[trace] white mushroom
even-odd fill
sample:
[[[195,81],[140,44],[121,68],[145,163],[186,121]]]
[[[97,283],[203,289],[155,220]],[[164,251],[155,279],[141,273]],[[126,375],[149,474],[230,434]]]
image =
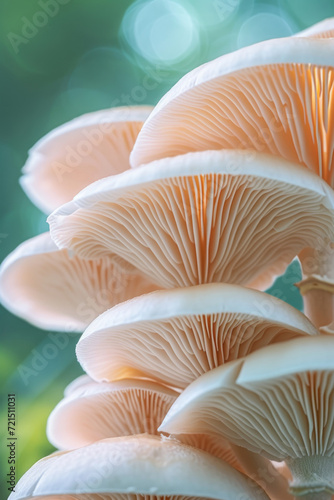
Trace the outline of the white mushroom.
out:
[[[65,449],[78,448],[106,438],[140,434],[158,435],[157,430],[170,407],[176,399],[179,393],[167,387],[150,380],[136,379],[127,379],[110,383],[98,383],[86,376],[82,376],[72,382],[65,390],[65,397],[50,414],[47,425],[47,435],[49,440],[56,448]],[[177,436],[184,443],[206,451],[215,456],[224,460],[242,472],[242,468],[228,442],[221,438],[215,438],[202,434]]]
[[[31,200],[42,210],[48,214],[60,205],[70,200],[83,188],[94,181],[112,174],[117,174],[129,168],[129,155],[143,123],[149,115],[153,108],[149,106],[126,107],[114,108],[86,114],[58,127],[39,140],[29,152],[29,157],[23,169],[23,175],[20,180],[21,185]]]
[[[186,286],[206,282],[232,282],[264,289],[282,272],[299,251],[306,247],[313,247],[326,236],[334,235],[334,194],[327,184],[316,175],[301,166],[288,163],[284,160],[255,152],[226,150],[194,153],[162,160],[98,181],[85,189],[75,197],[73,201],[59,208],[49,218],[52,237],[61,248],[68,248],[80,257],[94,259],[116,253],[139,269],[162,287]]]
[[[239,358],[270,343],[280,342],[300,336],[317,335],[317,331],[304,315],[281,300],[263,293],[235,285],[221,284],[207,284],[187,288],[153,292],[118,305],[104,313],[91,323],[77,344],[77,357],[83,368],[92,378],[101,381],[110,381],[130,377],[144,377],[157,380],[173,387],[183,388],[202,374],[215,367],[234,359]]]
[[[84,500],[86,495],[94,500],[163,500],[167,497],[173,500],[188,498],[199,499],[234,500],[238,498],[247,498],[247,500],[270,500],[265,492],[251,480],[223,461],[206,453],[173,440],[160,439],[156,436],[132,436],[128,437],[106,439],[76,450],[53,455],[38,462],[23,477],[8,500],[26,500],[39,499],[54,495],[60,500],[66,500],[74,495],[75,500]]]
[[[173,434],[203,432],[224,437],[237,445],[276,461],[285,461],[292,473],[291,492],[299,498],[330,500],[334,491],[334,337],[324,336],[300,338],[284,343],[268,346],[241,359],[224,365],[205,374],[190,385],[177,400],[168,413],[160,429]]]
[[[130,157],[131,164],[135,166],[165,157],[210,149],[251,149],[269,153],[306,166],[318,174],[330,184],[334,186],[334,129],[332,121],[334,100],[334,39],[318,39],[299,37],[291,37],[262,42],[226,55],[202,65],[183,77],[160,101],[141,130]]]
[[[10,254],[0,266],[0,301],[10,311],[18,316],[43,329],[82,332],[92,320],[111,306],[140,294],[149,292],[158,289],[155,285],[130,264],[117,256],[113,255],[94,260],[85,260],[75,256],[71,257],[66,250],[59,250],[50,237],[49,233],[44,233],[23,243]]]
[[[153,381],[145,380],[126,379],[110,383],[99,383],[93,382],[82,384],[70,390],[69,394],[56,406],[49,416],[47,427],[47,435],[49,440],[56,448],[63,449],[77,448],[105,438],[116,437],[145,433],[153,435],[158,434],[157,430],[168,410],[179,394],[175,391]]]

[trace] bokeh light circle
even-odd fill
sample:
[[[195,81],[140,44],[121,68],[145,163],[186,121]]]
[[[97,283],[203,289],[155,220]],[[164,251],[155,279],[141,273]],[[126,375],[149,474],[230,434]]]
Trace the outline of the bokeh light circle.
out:
[[[334,4],[333,0],[319,0],[315,1],[311,0],[278,0],[283,13],[290,13],[300,26],[301,29],[308,27],[328,17],[332,17],[333,15]]]
[[[260,12],[248,18],[242,25],[239,31],[237,43],[239,48],[254,44],[269,39],[291,36],[293,34],[294,30],[289,21],[288,16],[280,15],[270,12]]]
[[[196,13],[198,19],[202,26],[211,27],[228,23],[235,16],[239,9],[242,2],[242,0],[188,0],[181,0],[187,9],[187,7],[193,9]],[[253,0],[247,0],[247,9],[253,4]]]
[[[180,4],[173,0],[137,0],[126,12],[122,21],[121,32],[130,48],[142,57],[151,63],[167,66],[177,64],[193,55],[199,47],[199,36],[197,23],[188,11]]]

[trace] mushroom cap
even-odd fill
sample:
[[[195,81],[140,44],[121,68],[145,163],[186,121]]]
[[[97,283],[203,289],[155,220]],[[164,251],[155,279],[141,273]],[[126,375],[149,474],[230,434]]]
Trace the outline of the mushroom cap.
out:
[[[27,498],[39,498],[43,495],[67,495],[85,493],[106,495],[106,499],[126,499],[131,500],[147,494],[151,500],[165,496],[180,497],[210,498],[220,500],[234,500],[245,494],[249,500],[269,500],[268,496],[256,484],[226,463],[204,452],[185,445],[175,440],[160,439],[156,436],[145,436],[141,435],[103,440],[82,448],[67,452],[60,455],[44,459],[33,466],[22,478],[9,498],[11,500],[22,500]]]
[[[65,397],[50,414],[47,425],[47,433],[48,439],[57,449],[72,449],[87,445],[96,441],[107,438],[139,434],[145,434],[158,435],[157,429],[163,420],[168,410],[180,393],[149,380],[137,379],[126,379],[110,383],[97,383],[88,376],[84,375],[74,380],[65,390]],[[224,439],[201,434],[178,436],[178,440],[188,445],[196,447],[224,460],[242,472],[242,468],[228,442]]]
[[[75,256],[71,257],[66,250],[60,250],[51,239],[49,233],[44,233],[21,244],[5,259],[0,268],[0,299],[2,304],[14,314],[41,328],[50,330],[82,332],[92,320],[105,310],[118,303],[138,295],[152,291],[158,288],[130,264],[117,256],[110,255],[96,260],[85,260]]]
[[[326,38],[334,38],[334,18],[329,18],[315,24],[308,28],[294,35],[295,37]]]
[[[100,258],[113,252],[124,258],[164,288],[210,282],[231,282],[266,289],[302,248],[313,246],[326,235],[330,238],[334,230],[334,193],[318,176],[302,167],[271,156],[255,152],[224,150],[192,153],[177,157],[164,159],[96,182],[77,195],[73,201],[59,208],[49,218],[52,236],[59,247],[69,249],[82,258]]]
[[[95,384],[95,382],[92,378],[85,374],[83,374],[78,377],[68,384],[64,390],[64,396],[66,397],[71,395],[72,393],[86,385]]]
[[[152,381],[146,380],[127,379],[110,383],[100,383],[92,382],[79,385],[75,388],[71,389],[69,394],[60,402],[50,414],[47,425],[47,433],[48,439],[56,448],[63,449],[77,448],[105,438],[116,437],[145,433],[150,434],[158,434],[157,430],[168,410],[179,394],[175,391]]]
[[[220,57],[197,68],[186,75],[162,98],[142,128],[130,157],[131,166],[137,166],[168,156],[174,156],[193,151],[201,151],[211,149],[249,149],[261,151],[285,158],[292,162],[303,164],[321,176],[330,184],[334,184],[334,128],[332,122],[334,95],[334,65],[333,58],[334,40],[297,37],[289,37],[262,42]]]
[[[129,155],[143,123],[149,115],[153,108],[149,106],[133,106],[108,109],[83,115],[54,129],[41,139],[30,149],[28,159],[22,170],[21,185],[28,196],[42,211],[49,213],[62,204],[72,199],[74,195],[86,186],[96,180],[113,174],[117,174],[129,168]]]
[[[175,434],[202,432],[221,436],[237,445],[276,461],[314,456],[325,456],[329,457],[334,455],[334,428],[332,424],[334,417],[334,337],[318,336],[301,338],[265,347],[245,357],[217,368],[200,377],[183,392],[171,408],[159,430]]]
[[[279,299],[260,292],[234,285],[216,283],[184,288],[153,292],[118,305],[99,316],[86,330],[77,344],[77,357],[84,370],[94,379],[111,381],[128,377],[145,377],[157,380],[173,387],[183,388],[202,374],[217,366],[245,355],[270,343],[279,342],[303,335],[317,335],[317,330],[303,314]]]

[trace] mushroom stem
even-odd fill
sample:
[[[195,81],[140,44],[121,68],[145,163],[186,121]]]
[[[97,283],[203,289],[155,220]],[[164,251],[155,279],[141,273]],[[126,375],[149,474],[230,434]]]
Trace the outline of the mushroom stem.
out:
[[[315,455],[311,456],[307,456],[295,459],[286,459],[286,463],[290,470],[293,478],[290,484],[290,491],[297,499],[301,498],[311,500],[330,500],[334,494],[334,461],[333,457]]]
[[[239,462],[247,474],[264,489],[273,500],[291,500],[295,497],[289,493],[289,485],[287,479],[282,475],[279,472],[267,458],[243,448],[230,443],[230,445]]]
[[[318,328],[326,326],[333,322],[334,318],[334,254],[333,243],[329,242],[324,242],[316,248],[305,248],[299,255],[303,276],[303,280],[297,284],[303,297],[304,303],[304,313],[313,323]]]
[[[334,301],[334,297],[333,292],[325,290],[320,288],[316,288],[317,284],[315,281],[314,285],[315,287],[309,289],[303,293],[302,290],[305,283],[301,282],[300,285],[300,289],[303,296],[304,308],[304,313],[311,321],[317,328],[323,327],[329,325],[333,321]]]

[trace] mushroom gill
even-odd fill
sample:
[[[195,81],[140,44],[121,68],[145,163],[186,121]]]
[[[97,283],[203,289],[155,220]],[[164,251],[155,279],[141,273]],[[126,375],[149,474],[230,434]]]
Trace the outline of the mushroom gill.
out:
[[[301,37],[291,37],[262,42],[226,55],[202,65],[183,77],[159,102],[141,130],[130,157],[133,167],[168,156],[174,156],[193,151],[201,151],[209,149],[250,149],[269,153],[306,166],[327,181],[332,186],[334,182],[334,129],[332,120],[334,100],[334,65],[332,55],[334,47],[334,39],[317,39]]]
[[[10,254],[2,263],[0,269],[0,298],[2,305],[18,316],[43,329],[63,331],[81,332],[101,313],[116,304],[140,294],[149,292],[158,289],[155,285],[130,264],[116,255],[112,255],[94,260],[85,260],[75,256],[71,257],[66,250],[60,250],[51,239],[49,233],[44,233],[23,243]]]
[[[314,247],[327,236],[333,238],[334,218],[334,194],[327,184],[316,175],[302,167],[271,156],[255,152],[226,150],[198,152],[161,160],[99,181],[80,192],[73,201],[60,207],[49,218],[52,237],[61,248],[67,248],[82,258],[95,259],[115,253],[131,263],[162,287],[186,286],[210,282],[223,282],[243,284],[256,288],[265,289],[283,272],[296,254],[306,247]]]
[[[291,38],[268,41],[237,51],[195,69],[176,84],[151,113],[148,107],[108,110],[85,115],[51,132],[32,149],[21,182],[29,197],[50,216],[49,221],[56,248],[46,233],[27,242],[13,252],[1,267],[0,288],[4,304],[16,313],[43,328],[86,330],[77,345],[78,360],[91,378],[84,376],[72,382],[47,422],[50,442],[68,451],[57,452],[34,465],[19,482],[9,500],[270,500],[290,500],[292,495],[310,500],[330,500],[334,492],[334,339],[327,324],[334,319],[332,301],[334,221],[334,77],[332,20]],[[304,315],[280,300],[250,288],[266,289],[297,254],[303,267],[303,281],[299,286],[305,297],[306,311],[315,326]],[[286,474],[278,476],[270,461],[285,461],[292,477],[288,493]],[[105,289],[103,308],[87,309]],[[270,479],[258,477],[263,468],[271,474]],[[160,430],[171,436],[158,436]]]
[[[93,378],[100,381],[106,380],[111,381],[129,377],[144,377],[156,380],[173,387],[184,388],[202,374],[224,363],[244,356],[266,345],[306,335],[317,335],[317,331],[302,313],[280,300],[260,292],[235,285],[214,283],[185,288],[153,292],[118,305],[99,316],[86,330],[78,342],[76,350],[78,359],[85,371]]]
[[[157,429],[172,404],[178,396],[177,392],[153,381],[136,379],[127,379],[110,383],[103,382],[99,383],[92,381],[74,389],[56,406],[49,416],[47,428],[47,435],[50,442],[58,449],[72,449],[81,447],[106,438],[140,434],[158,434]]]
[[[140,434],[159,435],[158,428],[171,406],[175,401],[179,393],[154,381],[146,379],[126,379],[110,383],[104,382],[96,382],[88,377],[81,377],[71,383],[65,391],[65,396],[50,414],[47,425],[47,435],[50,442],[58,449],[72,449],[82,447],[102,439]],[[203,450],[229,463],[241,472],[244,472],[229,444],[225,439],[212,437],[204,434],[195,434],[191,435],[178,436],[179,441]]]
[[[194,151],[229,149],[245,149],[269,153],[302,165],[313,171],[327,182],[330,186],[334,188],[334,64],[332,55],[334,48],[334,19],[328,19],[292,37],[262,42],[223,56],[198,67],[183,77],[159,102],[141,130],[130,157],[132,165],[136,166],[169,156],[174,156]],[[328,277],[328,272],[320,276],[309,276],[308,270],[304,268],[301,259],[303,274],[301,290],[304,296],[305,309],[311,320],[319,327],[334,322],[333,302],[334,280]],[[310,246],[316,260],[333,237],[328,234],[319,239],[316,245]],[[334,269],[334,254],[329,266]]]
[[[175,434],[198,432],[199,428],[206,433],[223,437],[236,445],[262,455],[271,460],[285,461],[293,477],[290,487],[291,493],[298,497],[317,499],[330,499],[334,492],[334,337],[318,336],[295,339],[288,342],[268,346],[241,359],[217,368],[199,378],[184,391],[171,408],[159,430]]]

